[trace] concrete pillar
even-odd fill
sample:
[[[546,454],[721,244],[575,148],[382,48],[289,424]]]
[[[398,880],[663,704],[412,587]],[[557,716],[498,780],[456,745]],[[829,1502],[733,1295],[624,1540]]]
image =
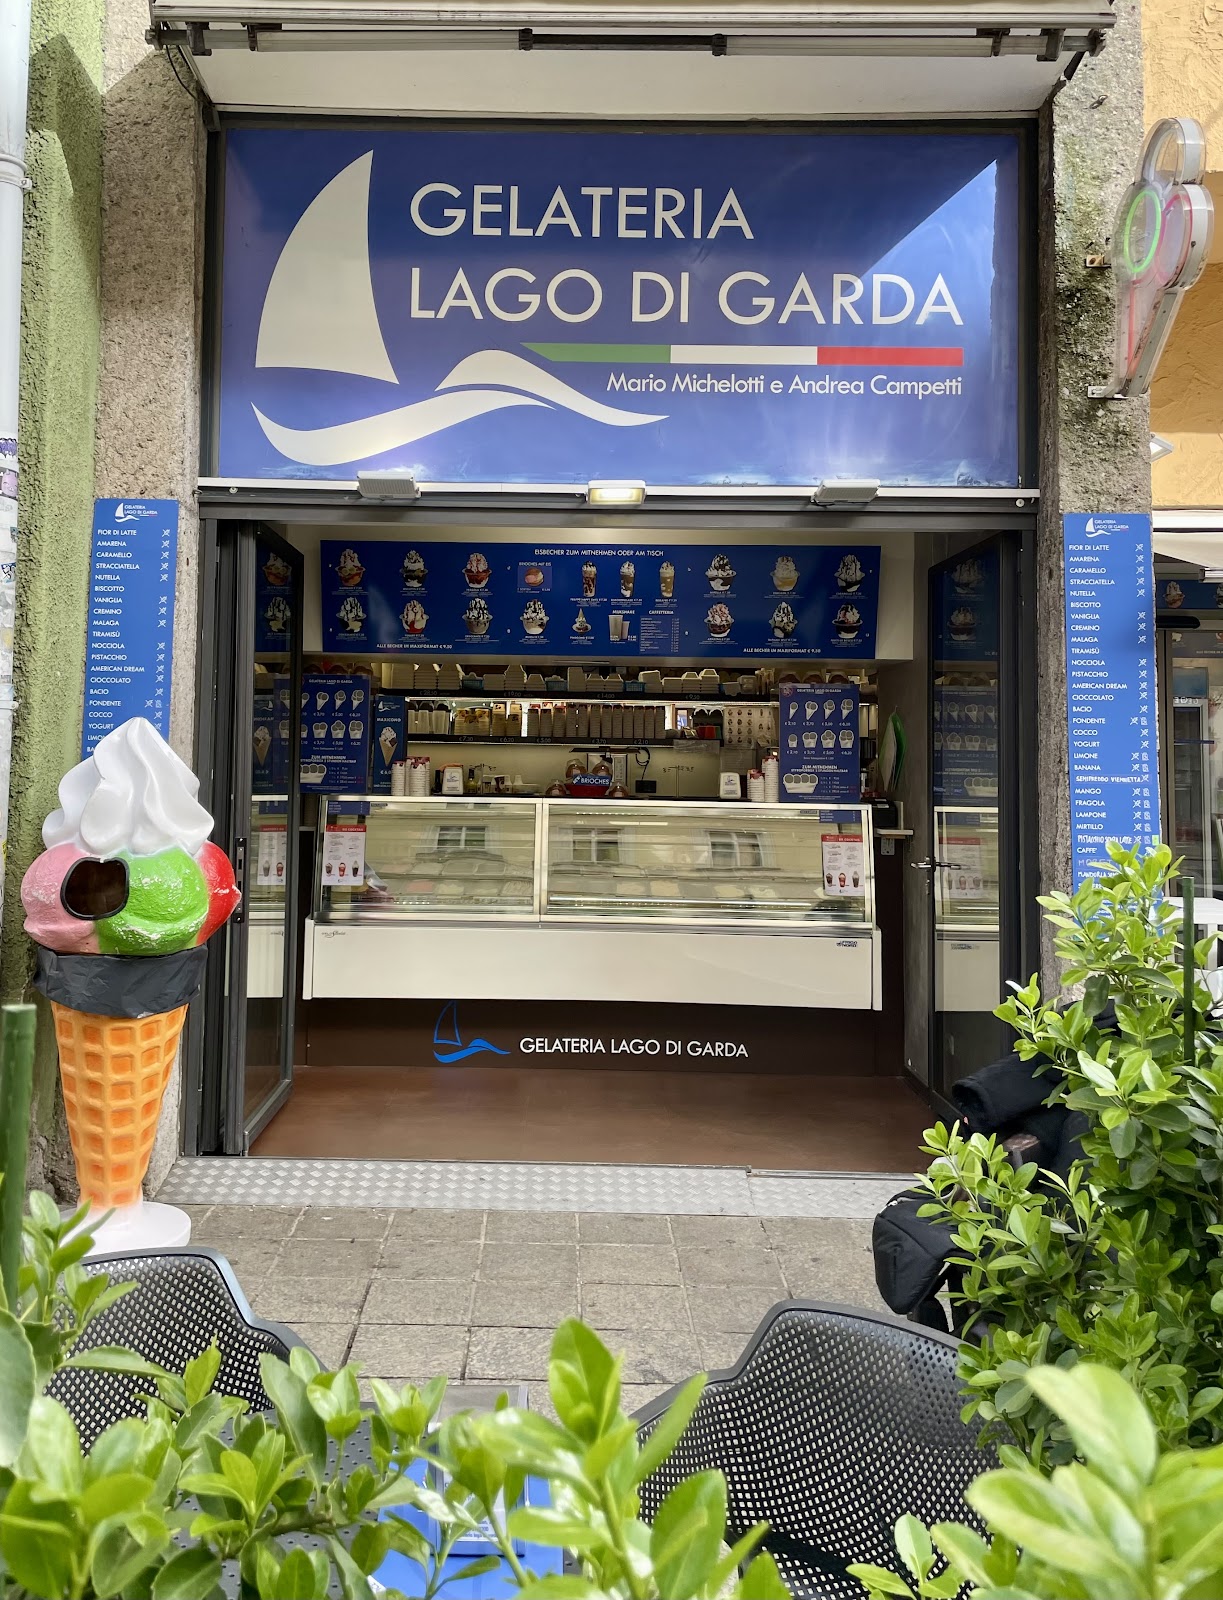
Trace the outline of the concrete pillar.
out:
[[[88,590],[99,325],[98,285],[100,244],[102,0],[35,0],[32,18],[27,157],[30,186],[24,208],[21,360],[18,600],[14,634],[16,715],[14,731],[5,900],[0,947],[0,999],[22,998],[33,971],[33,948],[25,938],[18,887],[29,862],[42,850],[41,822],[57,804],[58,778],[79,759],[85,623]],[[40,1001],[30,1180],[32,1186],[71,1187],[73,1170],[58,1088],[57,1055],[49,1009]]]
[[[1038,672],[1038,797],[1041,892],[1070,886],[1070,853],[1062,518],[1065,513],[1150,511],[1149,413],[1147,400],[1101,402],[1088,398],[1088,386],[1104,381],[1111,365],[1114,334],[1113,275],[1084,265],[1086,256],[1107,250],[1118,203],[1135,170],[1144,135],[1142,35],[1139,0],[1118,0],[1116,25],[1101,56],[1083,62],[1075,76],[1041,114],[1039,166],[1039,299],[1040,513],[1037,546],[1036,614],[1025,624],[1036,629]],[[1047,984],[1053,984],[1056,965],[1048,926],[1042,931],[1042,967]]]
[[[189,765],[194,761],[195,669],[198,598],[196,483],[198,469],[205,134],[188,67],[148,48],[143,37],[149,20],[146,0],[108,0],[105,26],[101,283],[101,358],[97,418],[96,495],[176,497],[180,506],[170,741]],[[179,1150],[180,1078],[177,1068],[169,1089],[149,1171],[148,1188],[156,1189]]]

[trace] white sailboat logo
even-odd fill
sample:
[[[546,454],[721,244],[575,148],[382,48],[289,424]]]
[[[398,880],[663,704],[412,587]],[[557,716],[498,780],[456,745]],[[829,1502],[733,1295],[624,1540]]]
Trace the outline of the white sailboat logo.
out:
[[[255,367],[327,371],[399,384],[381,332],[373,290],[368,245],[368,205],[373,156],[372,150],[348,165],[317,194],[286,240],[268,286],[260,321]],[[664,420],[662,415],[638,413],[597,402],[512,351],[485,349],[466,356],[445,375],[429,398],[355,420],[319,428],[297,429],[283,426],[252,406],[264,435],[286,458],[308,466],[332,466],[372,458],[458,424],[506,408],[526,406],[563,409],[612,427],[638,426]]]

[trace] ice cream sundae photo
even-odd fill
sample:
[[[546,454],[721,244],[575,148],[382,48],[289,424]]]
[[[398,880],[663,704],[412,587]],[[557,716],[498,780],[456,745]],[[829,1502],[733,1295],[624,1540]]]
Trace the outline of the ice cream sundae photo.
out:
[[[292,575],[292,571],[288,563],[278,555],[270,552],[263,565],[262,570],[264,577],[269,584],[275,587],[283,587],[289,584]]]
[[[341,584],[346,587],[354,587],[360,583],[364,575],[365,570],[356,552],[351,548],[345,548],[341,555],[337,564],[337,573]]]
[[[288,602],[280,596],[274,596],[265,608],[264,615],[269,631],[273,634],[282,635],[288,632],[292,613]]]
[[[366,613],[359,599],[355,596],[350,596],[341,604],[338,614],[338,619],[347,633],[359,634],[362,630],[366,617]]]
[[[1177,580],[1171,580],[1165,585],[1164,598],[1165,605],[1170,608],[1179,608],[1183,605],[1184,597],[1184,592]]]
[[[674,593],[674,585],[675,571],[673,563],[669,561],[663,561],[660,566],[659,572],[660,588],[660,594],[662,598],[672,598]]]
[[[633,596],[635,580],[635,567],[633,561],[625,561],[620,567],[620,584],[622,597],[627,598]]]
[[[405,556],[402,566],[402,577],[404,586],[410,589],[418,589],[423,587],[427,574],[427,567],[420,553],[415,549],[410,549]]]
[[[416,635],[424,632],[428,622],[428,615],[419,601],[410,599],[405,606],[401,614],[401,621],[405,632],[411,635]]]
[[[848,553],[841,558],[836,574],[837,588],[844,593],[856,593],[861,587],[865,574],[859,559],[853,553]]]
[[[527,567],[523,576],[524,583],[528,588],[539,589],[545,584],[545,575],[542,569],[537,565],[532,564]]]
[[[572,626],[572,633],[579,635],[587,635],[591,630],[591,625],[586,618],[583,611],[580,608]]]
[[[537,599],[532,599],[527,602],[522,614],[522,623],[527,634],[534,636],[542,634],[546,628],[548,617],[542,602]]]
[[[958,607],[950,614],[949,625],[952,639],[958,642],[971,642],[976,636],[976,619],[974,611],[968,607]]]
[[[798,571],[794,561],[789,555],[779,557],[775,563],[772,573],[772,578],[775,589],[784,592],[790,592],[795,588],[798,580]]]
[[[780,640],[790,638],[795,632],[797,621],[795,614],[788,603],[782,602],[775,609],[770,619],[770,624],[775,638]]]
[[[952,581],[956,594],[967,597],[979,594],[983,586],[984,576],[980,561],[974,557],[968,557],[956,564],[952,572]]]
[[[463,615],[464,624],[469,637],[484,637],[488,632],[492,618],[488,605],[481,598],[474,598],[468,602]]]
[[[591,561],[585,561],[581,570],[583,597],[588,598],[592,597],[596,594],[597,578],[597,566]]]
[[[206,957],[198,948],[227,920],[241,899],[227,855],[209,840],[213,819],[197,801],[199,781],[148,721],[135,717],[103,737],[90,757],[65,774],[59,785],[59,804],[42,825],[44,849],[25,874],[21,887],[26,932],[39,948],[36,985],[51,1002],[69,1129],[83,1201],[99,1209],[137,1204],[188,1004],[202,984]]]
[[[705,574],[712,590],[721,593],[726,593],[731,589],[736,573],[728,558],[723,554],[718,554],[714,558]]]
[[[464,567],[464,577],[469,587],[479,589],[484,588],[489,580],[491,570],[488,562],[484,555],[478,552],[471,552]]]
[[[854,604],[845,604],[838,609],[833,620],[834,629],[841,640],[851,640],[857,637],[862,625],[862,615]]]
[[[709,608],[705,619],[709,635],[716,638],[725,637],[730,631],[733,621],[733,616],[724,604],[719,603]]]

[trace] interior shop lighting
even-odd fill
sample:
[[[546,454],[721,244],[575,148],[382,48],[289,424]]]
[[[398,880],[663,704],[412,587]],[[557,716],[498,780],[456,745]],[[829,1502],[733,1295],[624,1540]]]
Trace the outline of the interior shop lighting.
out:
[[[1175,450],[1175,444],[1157,435],[1151,434],[1150,439],[1150,458],[1152,462],[1165,458]]]
[[[359,493],[366,498],[402,500],[415,500],[420,498],[421,490],[412,472],[405,469],[388,469],[380,471],[358,471],[357,479]]]
[[[872,501],[879,494],[880,480],[870,479],[843,478],[824,480],[816,488],[812,497],[812,503],[818,505],[864,505]]]
[[[621,507],[642,505],[646,496],[646,483],[639,480],[590,480],[586,489],[587,503],[593,506],[610,506]]]

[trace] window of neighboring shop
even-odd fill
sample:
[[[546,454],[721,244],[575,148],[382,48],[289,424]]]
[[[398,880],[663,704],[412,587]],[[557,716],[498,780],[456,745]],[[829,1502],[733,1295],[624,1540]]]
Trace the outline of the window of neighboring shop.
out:
[[[1214,632],[1207,623],[1197,630],[1169,633],[1165,663],[1165,723],[1167,836],[1175,855],[1183,858],[1183,871],[1193,876],[1198,894],[1217,896],[1223,888],[1223,632]]]

